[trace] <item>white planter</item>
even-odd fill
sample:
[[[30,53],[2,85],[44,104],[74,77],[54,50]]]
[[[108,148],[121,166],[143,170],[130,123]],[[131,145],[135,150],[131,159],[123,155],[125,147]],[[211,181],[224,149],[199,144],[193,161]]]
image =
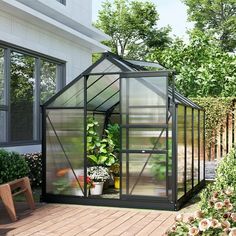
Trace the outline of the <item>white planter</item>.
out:
[[[104,182],[93,182],[94,186],[93,188],[90,188],[90,191],[91,195],[101,195],[103,191],[103,186]]]
[[[77,188],[73,188],[73,190],[72,194],[75,196],[84,196],[84,195],[81,189]],[[87,197],[89,194],[89,189],[87,189]]]

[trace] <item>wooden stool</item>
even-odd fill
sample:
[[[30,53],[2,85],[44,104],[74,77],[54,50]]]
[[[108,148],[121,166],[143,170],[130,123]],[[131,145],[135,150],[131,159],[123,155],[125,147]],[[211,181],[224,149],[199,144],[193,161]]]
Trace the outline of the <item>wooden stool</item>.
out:
[[[0,185],[0,196],[5,207],[12,221],[16,221],[17,220],[15,208],[13,200],[13,196],[15,196],[19,194],[24,193],[27,202],[29,206],[32,210],[35,209],[35,205],[33,197],[29,179],[28,177],[24,177],[24,178],[19,179]],[[15,189],[19,189],[19,191],[18,191],[13,194],[12,193],[13,189],[14,191]]]

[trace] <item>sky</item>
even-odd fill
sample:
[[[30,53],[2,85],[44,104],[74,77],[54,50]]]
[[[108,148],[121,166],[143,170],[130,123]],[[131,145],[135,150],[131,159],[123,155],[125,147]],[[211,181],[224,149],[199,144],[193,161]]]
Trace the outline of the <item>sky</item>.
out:
[[[181,37],[186,40],[188,38],[186,34],[187,29],[191,29],[193,25],[192,23],[187,22],[187,13],[186,6],[180,1],[182,0],[151,0],[156,6],[157,7],[157,11],[159,14],[160,19],[158,22],[158,27],[161,27],[169,25],[172,27],[172,35],[175,35]],[[96,21],[98,12],[101,8],[101,4],[104,0],[92,0],[93,4],[93,11],[92,18],[93,22]]]

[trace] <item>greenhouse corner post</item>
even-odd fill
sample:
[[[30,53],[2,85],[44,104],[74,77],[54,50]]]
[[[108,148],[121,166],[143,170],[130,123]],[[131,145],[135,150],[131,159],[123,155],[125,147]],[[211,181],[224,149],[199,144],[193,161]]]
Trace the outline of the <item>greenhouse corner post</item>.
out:
[[[46,192],[46,108],[43,106],[41,106],[42,110],[42,193],[40,201],[44,201],[45,200]]]
[[[120,193],[119,199],[121,199],[122,193],[122,187],[123,189],[122,184],[123,186],[122,181],[123,181],[122,162],[122,127],[121,129],[122,121],[122,104],[121,100],[122,102],[121,85],[122,81],[120,80],[122,80],[120,74],[119,76],[119,102],[120,100],[119,104],[119,108],[120,114],[119,113],[120,128],[120,132],[119,130],[120,136],[120,145],[119,156],[120,172],[120,184],[119,195]]]
[[[201,121],[200,116],[200,110],[198,110],[198,183],[200,183],[200,150],[201,152],[200,145],[200,139],[201,141],[200,137],[201,138],[200,126],[201,122],[200,124]]]
[[[172,200],[174,204],[175,210],[177,206],[177,167],[178,163],[177,156],[177,118],[176,113],[175,94],[175,76],[176,75],[172,74],[172,114],[172,174],[173,178],[172,182],[174,183],[172,187]]]
[[[89,77],[90,76],[86,75],[84,77],[84,197],[87,197],[87,163],[88,165],[87,160],[87,81]]]

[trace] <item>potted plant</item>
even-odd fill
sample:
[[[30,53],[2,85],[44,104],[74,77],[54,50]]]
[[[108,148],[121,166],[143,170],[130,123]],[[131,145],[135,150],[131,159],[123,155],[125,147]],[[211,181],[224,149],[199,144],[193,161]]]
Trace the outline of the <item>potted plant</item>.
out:
[[[94,187],[90,189],[91,196],[92,195],[100,195],[102,194],[104,182],[110,178],[109,171],[107,167],[99,166],[91,166],[93,167],[88,167],[87,171],[87,175],[93,182]]]
[[[82,189],[84,189],[84,176],[78,176],[77,179],[73,179],[71,183],[71,186],[73,190],[74,195],[79,196],[84,196]],[[89,194],[89,190],[94,187],[94,184],[92,180],[89,176],[86,177],[87,189],[87,197]]]
[[[111,167],[111,171],[113,175],[114,179],[114,185],[115,189],[119,189],[120,187],[120,164],[118,163],[114,163]]]
[[[114,149],[114,144],[112,139],[112,135],[110,134],[108,130],[105,130],[106,135],[102,138],[100,138],[97,132],[98,124],[99,123],[92,118],[88,118],[87,131],[87,157],[91,165],[100,165],[104,166],[109,167],[116,162],[116,157],[113,153]]]

